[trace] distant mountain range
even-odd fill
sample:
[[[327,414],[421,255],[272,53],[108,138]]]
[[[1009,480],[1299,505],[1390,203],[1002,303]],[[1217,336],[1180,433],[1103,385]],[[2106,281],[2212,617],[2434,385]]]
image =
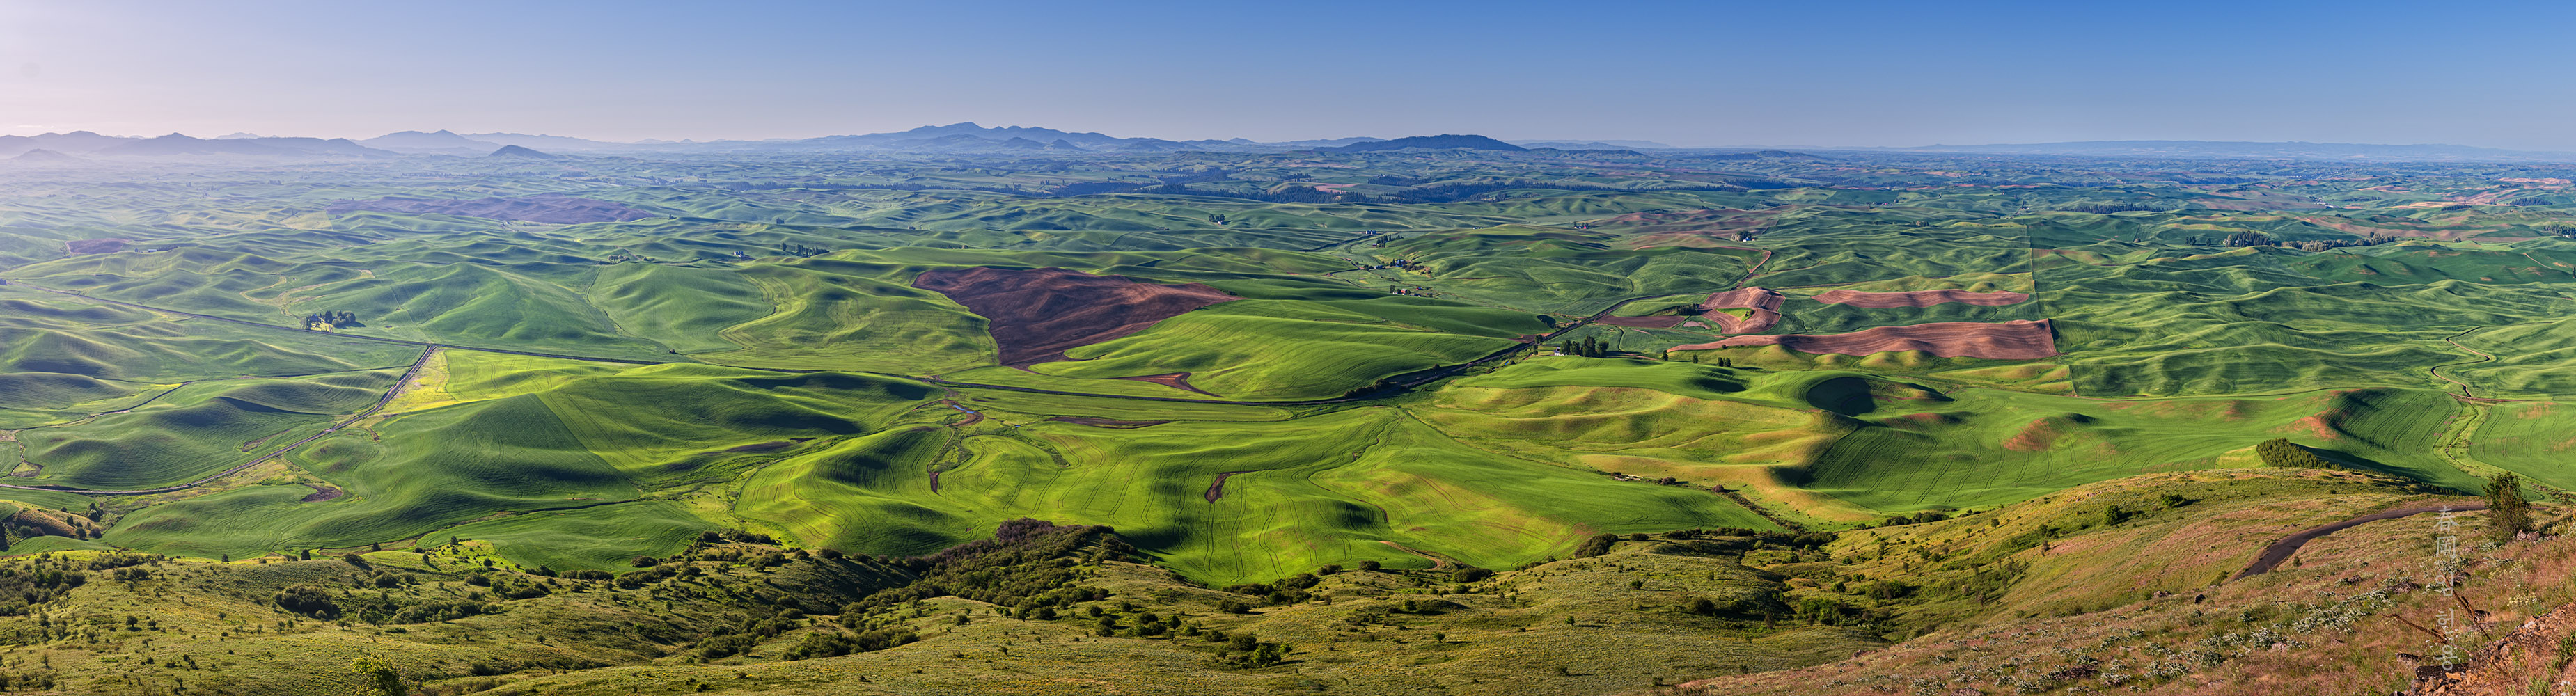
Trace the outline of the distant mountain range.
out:
[[[2523,151],[2444,144],[2395,145],[2335,143],[2143,140],[2139,141],[2088,141],[2026,144],[1942,145],[1896,148],[1833,148],[1851,150],[1945,153],[1979,153],[2111,157],[2158,157],[2184,159],[2255,159],[2445,161],[2576,161],[2576,153]]]
[[[1360,142],[1328,149],[1343,152],[1366,152],[1395,150],[1411,148],[1436,149],[1461,149],[1507,151],[1526,151],[1530,149],[1480,135],[1461,135],[1444,134],[1431,136],[1415,136],[1376,141]]]
[[[461,157],[680,153],[913,153],[938,154],[1141,153],[1188,151],[1243,153],[1362,153],[1409,149],[1463,149],[1496,152],[1666,151],[1749,159],[1785,159],[1814,155],[1749,148],[1678,148],[1645,140],[1501,140],[1479,135],[1445,134],[1387,139],[1367,137],[1271,142],[1235,139],[1172,140],[1017,126],[987,127],[967,122],[894,132],[795,139],[613,142],[555,135],[490,132],[461,134],[447,130],[397,132],[362,140],[279,137],[237,133],[207,140],[174,133],[152,138],[109,136],[87,131],[26,136],[0,136],[0,160],[44,150],[69,159],[38,157],[26,161],[72,162],[133,157],[234,157],[368,159],[431,156]],[[1810,150],[1894,153],[1969,153],[2146,158],[2431,161],[2576,161],[2576,154],[2520,151],[2453,145],[2386,145],[2289,142],[2145,141],[2091,141],[2058,143],[1815,148]]]
[[[478,156],[492,153],[510,144],[470,138],[443,129],[433,132],[403,131],[356,142],[367,147],[407,154],[444,154],[464,156]]]
[[[883,133],[827,136],[801,139],[613,142],[552,135],[493,132],[460,134],[449,130],[403,131],[361,140],[269,137],[243,132],[205,140],[177,134],[152,138],[107,136],[85,131],[34,136],[0,136],[0,159],[40,149],[85,158],[243,156],[324,158],[382,158],[408,156],[523,157],[542,154],[923,152],[927,153],[1149,153],[1187,151],[1253,153],[1316,152],[1374,152],[1409,148],[1519,151],[1532,149],[1595,150],[1669,147],[1641,141],[1535,141],[1520,145],[1477,135],[1420,136],[1392,139],[1361,137],[1273,142],[1244,139],[1182,141],[1019,126],[989,127],[969,122]]]
[[[0,157],[14,157],[38,150],[93,157],[177,157],[244,156],[297,158],[400,158],[401,153],[371,148],[349,140],[294,137],[233,137],[202,139],[175,133],[151,138],[105,136],[85,130],[69,133],[51,133],[35,136],[0,136]]]

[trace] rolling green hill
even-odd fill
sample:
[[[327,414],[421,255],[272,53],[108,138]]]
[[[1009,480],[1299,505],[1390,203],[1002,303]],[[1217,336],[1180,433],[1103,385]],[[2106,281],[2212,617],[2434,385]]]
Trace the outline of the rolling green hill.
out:
[[[2354,650],[2401,647],[2301,618],[2337,605],[2412,610],[2420,596],[2355,596],[2425,576],[2368,563],[2425,538],[2419,518],[2327,537],[2270,576],[2212,583],[2283,534],[2395,505],[2467,499],[2510,472],[2553,525],[2576,484],[2565,405],[2576,391],[2576,206],[2555,169],[2511,164],[2024,158],[1897,151],[1796,155],[1366,149],[1355,151],[585,157],[507,164],[434,157],[267,166],[136,161],[0,174],[0,502],[0,691],[40,681],[53,693],[347,693],[352,658],[375,654],[426,693],[924,693],[971,688],[1052,692],[1586,694],[1869,690],[1930,693],[2191,688],[2283,666],[2249,635],[2352,659],[2279,678],[2293,690],[2388,691]],[[2526,538],[2475,571],[2486,584],[2546,576],[2559,547]],[[507,209],[567,196],[639,211],[574,222]],[[351,204],[392,198],[476,203],[407,214]],[[2279,438],[2330,468],[2263,467]],[[1777,322],[1709,298],[1779,294]],[[1974,639],[2028,654],[2011,664],[1949,648]]]

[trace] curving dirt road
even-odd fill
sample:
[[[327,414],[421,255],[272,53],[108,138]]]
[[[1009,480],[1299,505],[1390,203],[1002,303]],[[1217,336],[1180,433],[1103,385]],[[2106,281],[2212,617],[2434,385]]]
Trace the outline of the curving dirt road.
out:
[[[2460,386],[2462,397],[2475,397],[2469,384],[2462,380],[2440,373],[2440,368],[2458,365],[2468,365],[2494,361],[2495,355],[2467,347],[2455,340],[2479,329],[2473,328],[2443,339],[2447,343],[2460,350],[2478,356],[2479,360],[2450,363],[2433,366],[2427,370],[2433,376]]]
[[[2269,572],[2311,540],[2348,528],[2369,522],[2406,517],[2429,512],[2451,511],[2458,512],[2484,510],[2487,506],[2483,501],[2451,503],[2404,508],[2366,515],[2315,527],[2297,532],[2266,547],[2246,569],[2229,578],[2230,582]]]

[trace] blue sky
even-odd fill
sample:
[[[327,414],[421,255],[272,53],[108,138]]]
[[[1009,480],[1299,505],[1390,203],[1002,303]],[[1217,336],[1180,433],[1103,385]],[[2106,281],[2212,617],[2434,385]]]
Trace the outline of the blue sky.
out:
[[[2576,102],[2576,72],[2556,67],[2576,5],[2179,2],[1775,2],[1189,3],[149,2],[0,0],[0,134],[86,129],[117,134],[280,134],[361,138],[404,129],[548,133],[619,140],[809,137],[968,121],[1171,138],[1291,139],[1468,132],[1507,138],[1647,139],[1682,145],[1923,145],[2110,139],[2183,139],[2456,144],[2576,151],[2576,130],[2561,125]]]

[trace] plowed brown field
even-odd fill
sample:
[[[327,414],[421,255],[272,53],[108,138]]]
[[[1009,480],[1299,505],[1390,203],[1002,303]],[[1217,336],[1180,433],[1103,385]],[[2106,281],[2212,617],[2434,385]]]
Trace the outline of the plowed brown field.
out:
[[[2015,304],[2028,300],[2028,294],[2016,292],[1973,292],[1951,289],[1895,292],[1870,292],[1836,289],[1813,296],[1816,301],[1831,304],[1843,304],[1866,308],[1925,307],[1951,302],[1984,306],[1995,306]]]
[[[1867,355],[1891,351],[1921,351],[1935,356],[1995,359],[2037,359],[2056,355],[2053,335],[2047,320],[1992,323],[1952,322],[1874,328],[1851,333],[1819,335],[1737,336],[1710,343],[1677,346],[1671,350],[1701,350],[1721,348],[1778,345],[1792,351],[1813,354]]]
[[[1004,365],[1019,367],[1065,359],[1065,350],[1137,333],[1162,320],[1198,308],[1238,299],[1207,285],[1195,283],[1172,285],[1140,283],[1122,276],[1101,276],[1060,268],[1021,270],[976,267],[959,269],[946,268],[923,272],[912,286],[941,293],[987,319]]]

